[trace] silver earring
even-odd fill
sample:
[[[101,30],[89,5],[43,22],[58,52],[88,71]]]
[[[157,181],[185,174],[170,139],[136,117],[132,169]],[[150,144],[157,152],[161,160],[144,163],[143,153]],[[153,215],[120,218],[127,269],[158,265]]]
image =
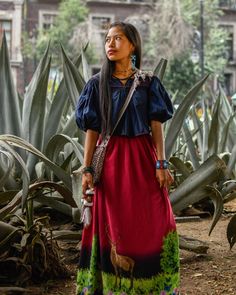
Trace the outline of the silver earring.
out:
[[[135,70],[136,68],[136,55],[132,54],[131,57],[132,70]]]

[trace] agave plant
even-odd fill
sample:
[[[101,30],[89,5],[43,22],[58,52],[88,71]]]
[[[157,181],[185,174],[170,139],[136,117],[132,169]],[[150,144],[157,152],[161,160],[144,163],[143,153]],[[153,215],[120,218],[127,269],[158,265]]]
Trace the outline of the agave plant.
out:
[[[83,150],[84,134],[76,128],[74,117],[74,109],[79,95],[89,76],[84,52],[73,62],[67,56],[62,47],[63,78],[56,89],[54,80],[52,91],[48,93],[48,83],[50,67],[49,47],[47,48],[27,89],[22,104],[13,86],[5,37],[4,37],[0,53],[0,85],[4,90],[1,97],[3,107],[0,112],[3,123],[0,127],[0,200],[0,219],[5,222],[0,223],[0,228],[5,233],[3,237],[3,248],[20,235],[17,227],[8,227],[7,223],[12,215],[17,213],[20,204],[26,215],[26,222],[22,221],[22,216],[17,217],[25,225],[25,234],[32,236],[30,229],[37,228],[41,221],[34,218],[34,203],[44,204],[72,217],[75,222],[79,222],[80,198],[81,190],[79,168],[83,159]],[[166,143],[166,153],[170,160],[173,170],[178,173],[178,186],[172,188],[170,197],[175,213],[206,198],[211,198],[215,207],[215,211],[210,232],[212,231],[223,210],[223,202],[234,198],[235,183],[229,180],[234,174],[236,148],[232,149],[234,145],[233,129],[234,117],[221,90],[221,97],[216,102],[212,117],[205,114],[206,121],[210,127],[202,131],[202,123],[195,114],[195,106],[198,100],[198,94],[206,80],[207,75],[195,85],[186,95],[177,109],[171,122],[165,125]],[[167,62],[162,59],[153,72],[163,79]],[[224,126],[220,140],[220,150],[213,135],[220,127]],[[189,120],[194,121],[194,130],[189,129]],[[226,110],[223,115],[218,111],[223,104]],[[227,151],[222,157],[218,154]],[[7,114],[16,114],[14,118]],[[220,119],[222,124],[215,123]],[[73,234],[67,231],[66,236]],[[26,239],[23,233],[20,238]],[[59,232],[56,237],[62,237]],[[34,240],[27,237],[27,241]],[[196,142],[199,150],[197,153]],[[232,229],[233,220],[230,224]],[[36,234],[41,236],[41,232]]]
[[[212,225],[208,234],[210,234],[220,217],[223,211],[223,204],[231,200],[236,197],[235,191],[236,187],[235,179],[236,147],[236,124],[235,115],[222,88],[220,86],[218,96],[212,107],[212,112],[208,111],[205,115],[205,121],[202,123],[196,114],[196,93],[207,77],[205,77],[194,86],[189,92],[176,111],[172,120],[167,130],[166,139],[166,153],[172,163],[174,171],[178,171],[178,186],[170,195],[173,208],[176,212],[207,198],[211,199],[215,208]],[[235,218],[233,217],[227,230],[228,238],[231,248],[235,242],[236,238],[236,225]],[[193,122],[194,129],[190,130],[188,122]]]
[[[46,231],[46,227],[41,222],[46,218],[39,219],[34,216],[35,203],[49,206],[71,217],[74,222],[80,223],[80,216],[79,199],[74,199],[72,192],[72,180],[70,175],[72,170],[80,166],[83,156],[83,148],[78,138],[83,142],[83,134],[79,132],[75,125],[74,114],[75,101],[85,83],[78,69],[82,59],[81,55],[73,65],[62,50],[64,77],[54,93],[55,88],[48,94],[48,81],[50,66],[49,48],[47,48],[27,89],[22,104],[14,87],[11,73],[6,41],[4,36],[0,53],[0,84],[2,91],[0,97],[2,104],[0,112],[1,121],[0,134],[0,221],[0,228],[1,236],[0,251],[2,251],[1,270],[10,265],[12,273],[20,271],[28,278],[34,273],[40,270],[41,274],[46,275],[53,272],[51,267],[57,265],[57,271],[61,273],[66,270],[60,265],[55,242],[51,239],[72,236],[73,232],[55,232]],[[10,225],[13,216],[17,216],[20,225],[16,226]],[[15,277],[15,283],[22,283],[26,280],[12,274],[8,277]],[[73,98],[66,88],[75,90]],[[6,282],[8,276],[6,272],[3,278]],[[81,236],[77,234],[72,237],[77,239]],[[39,262],[38,256],[42,258]],[[57,264],[53,260],[57,260]]]

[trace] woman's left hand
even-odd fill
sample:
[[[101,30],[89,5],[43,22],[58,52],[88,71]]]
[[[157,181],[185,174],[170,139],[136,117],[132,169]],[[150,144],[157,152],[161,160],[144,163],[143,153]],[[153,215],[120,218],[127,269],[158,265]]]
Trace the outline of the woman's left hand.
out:
[[[160,187],[164,187],[168,188],[174,181],[174,179],[169,170],[170,169],[156,169],[156,177],[160,185]]]

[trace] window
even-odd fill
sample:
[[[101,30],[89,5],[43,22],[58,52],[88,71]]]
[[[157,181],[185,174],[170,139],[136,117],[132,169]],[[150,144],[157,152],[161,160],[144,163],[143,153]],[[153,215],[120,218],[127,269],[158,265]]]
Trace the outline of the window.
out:
[[[223,8],[236,9],[236,0],[219,0],[219,6]]]
[[[48,30],[55,24],[55,20],[57,16],[58,13],[55,11],[46,11],[40,10],[39,13],[39,28],[42,30]]]
[[[107,16],[94,16],[96,15],[92,16],[92,21],[93,27],[97,30],[102,31],[106,31],[108,27],[111,22],[111,17]]]
[[[11,20],[1,20],[0,18],[0,44],[2,41],[3,33],[5,30],[6,39],[11,53],[12,32],[12,24]]]
[[[224,89],[226,93],[227,96],[231,96],[232,95],[232,91],[233,85],[232,86],[233,80],[233,74],[231,73],[225,73],[224,76]]]
[[[228,53],[227,57],[229,61],[233,61],[234,59],[234,55],[233,57],[234,53],[233,55],[234,50],[233,37],[233,33],[230,33],[227,39],[227,49]]]
[[[228,60],[229,61],[233,61],[234,59],[234,29],[233,25],[221,25],[219,26],[228,32],[228,36],[226,40],[227,49],[227,53],[226,51],[225,56]]]

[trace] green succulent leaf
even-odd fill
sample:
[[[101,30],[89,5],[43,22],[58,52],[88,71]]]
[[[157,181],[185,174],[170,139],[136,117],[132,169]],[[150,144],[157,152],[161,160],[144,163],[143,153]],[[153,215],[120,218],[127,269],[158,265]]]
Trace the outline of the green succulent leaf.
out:
[[[2,45],[0,51],[0,98],[1,102],[0,113],[0,134],[6,133],[10,133],[18,136],[22,136],[22,129],[21,120],[20,105],[19,100],[14,84],[11,69],[8,51],[6,38],[5,33],[3,34]]]
[[[7,164],[2,161],[2,157],[0,157],[0,165],[3,170],[4,171],[2,176],[0,178],[0,190],[3,190],[4,185],[7,180],[8,179],[11,172],[13,168],[14,164],[14,158],[12,154],[6,151],[2,150],[0,150],[0,154],[4,155],[7,159]],[[6,169],[2,168],[5,167]]]
[[[162,58],[161,59],[156,67],[153,72],[154,72],[154,76],[155,74],[160,80],[161,81],[163,80],[167,64],[167,60]]]
[[[83,146],[74,139],[64,134],[57,134],[53,137],[52,137],[47,146],[45,154],[47,155],[49,159],[50,159],[54,162],[56,162],[56,160],[60,152],[62,151],[65,144],[70,143],[77,158],[78,158],[81,164],[83,161],[83,150],[84,152]]]
[[[208,143],[208,150],[210,155],[219,153],[218,152],[219,138],[219,124],[220,126],[219,114],[221,110],[221,105],[220,94],[214,106],[214,108],[209,132]]]
[[[190,174],[188,178],[187,178],[179,185],[175,191],[170,194],[170,198],[174,211],[182,210],[204,198],[209,197],[209,191],[205,189],[207,185],[211,185],[215,182],[219,181],[225,176],[226,170],[226,166],[223,160],[221,160],[217,155],[213,155],[205,161],[197,170]]]
[[[44,116],[45,112],[45,106],[46,98],[45,87],[47,90],[47,85],[50,63],[48,53],[49,55],[49,44],[36,70],[26,91],[24,99],[23,107],[22,120],[22,124],[24,132],[24,139],[30,142],[34,145],[33,139],[37,133],[35,129],[33,129],[31,124],[36,127],[39,126],[41,131],[42,126],[35,125],[34,121],[39,115]],[[43,114],[38,113],[42,110],[41,103],[43,104]],[[40,147],[42,144],[42,138],[41,141]],[[43,86],[43,89],[39,88]],[[42,118],[41,121],[42,124]],[[43,124],[44,127],[44,121]]]
[[[226,151],[227,147],[227,142],[229,135],[230,130],[230,126],[234,119],[236,115],[236,114],[232,114],[229,118],[224,127],[222,133],[221,140],[219,146],[219,151],[222,152]]]
[[[0,140],[10,143],[10,144],[30,152],[31,153],[35,155],[43,161],[45,162],[45,163],[53,172],[59,179],[63,181],[68,188],[71,189],[71,181],[70,177],[62,168],[55,164],[42,153],[29,143],[23,139],[12,135],[0,135]]]
[[[236,242],[236,213],[231,219],[227,227],[227,237],[230,247],[231,250],[232,248]]]
[[[25,163],[19,154],[11,147],[9,143],[4,140],[4,136],[2,135],[0,135],[0,146],[9,152],[16,160],[19,163],[22,170],[22,188],[23,186],[22,193],[22,209],[23,211],[26,202],[28,191],[28,189],[30,181],[30,176],[27,167]]]
[[[183,133],[185,141],[186,142],[188,147],[188,151],[192,164],[195,170],[196,169],[200,166],[200,165],[198,156],[196,152],[196,147],[193,141],[193,137],[186,122],[184,122],[183,127]]]
[[[209,196],[213,202],[215,210],[214,211],[213,219],[209,232],[209,237],[215,226],[219,220],[222,214],[223,210],[223,200],[221,192],[216,188],[212,186],[208,186],[207,185],[206,190],[209,190],[210,194]]]
[[[61,45],[62,58],[63,66],[63,70],[65,82],[69,96],[70,99],[73,107],[73,109],[75,109],[79,95],[82,90],[84,86],[84,81],[81,75],[76,67],[66,54],[65,51]]]
[[[174,114],[169,127],[166,138],[166,157],[169,158],[173,149],[174,145],[181,130],[184,121],[190,109],[197,97],[197,94],[205,82],[209,75],[207,75],[197,83],[192,88],[187,94],[184,98],[182,102]]]

